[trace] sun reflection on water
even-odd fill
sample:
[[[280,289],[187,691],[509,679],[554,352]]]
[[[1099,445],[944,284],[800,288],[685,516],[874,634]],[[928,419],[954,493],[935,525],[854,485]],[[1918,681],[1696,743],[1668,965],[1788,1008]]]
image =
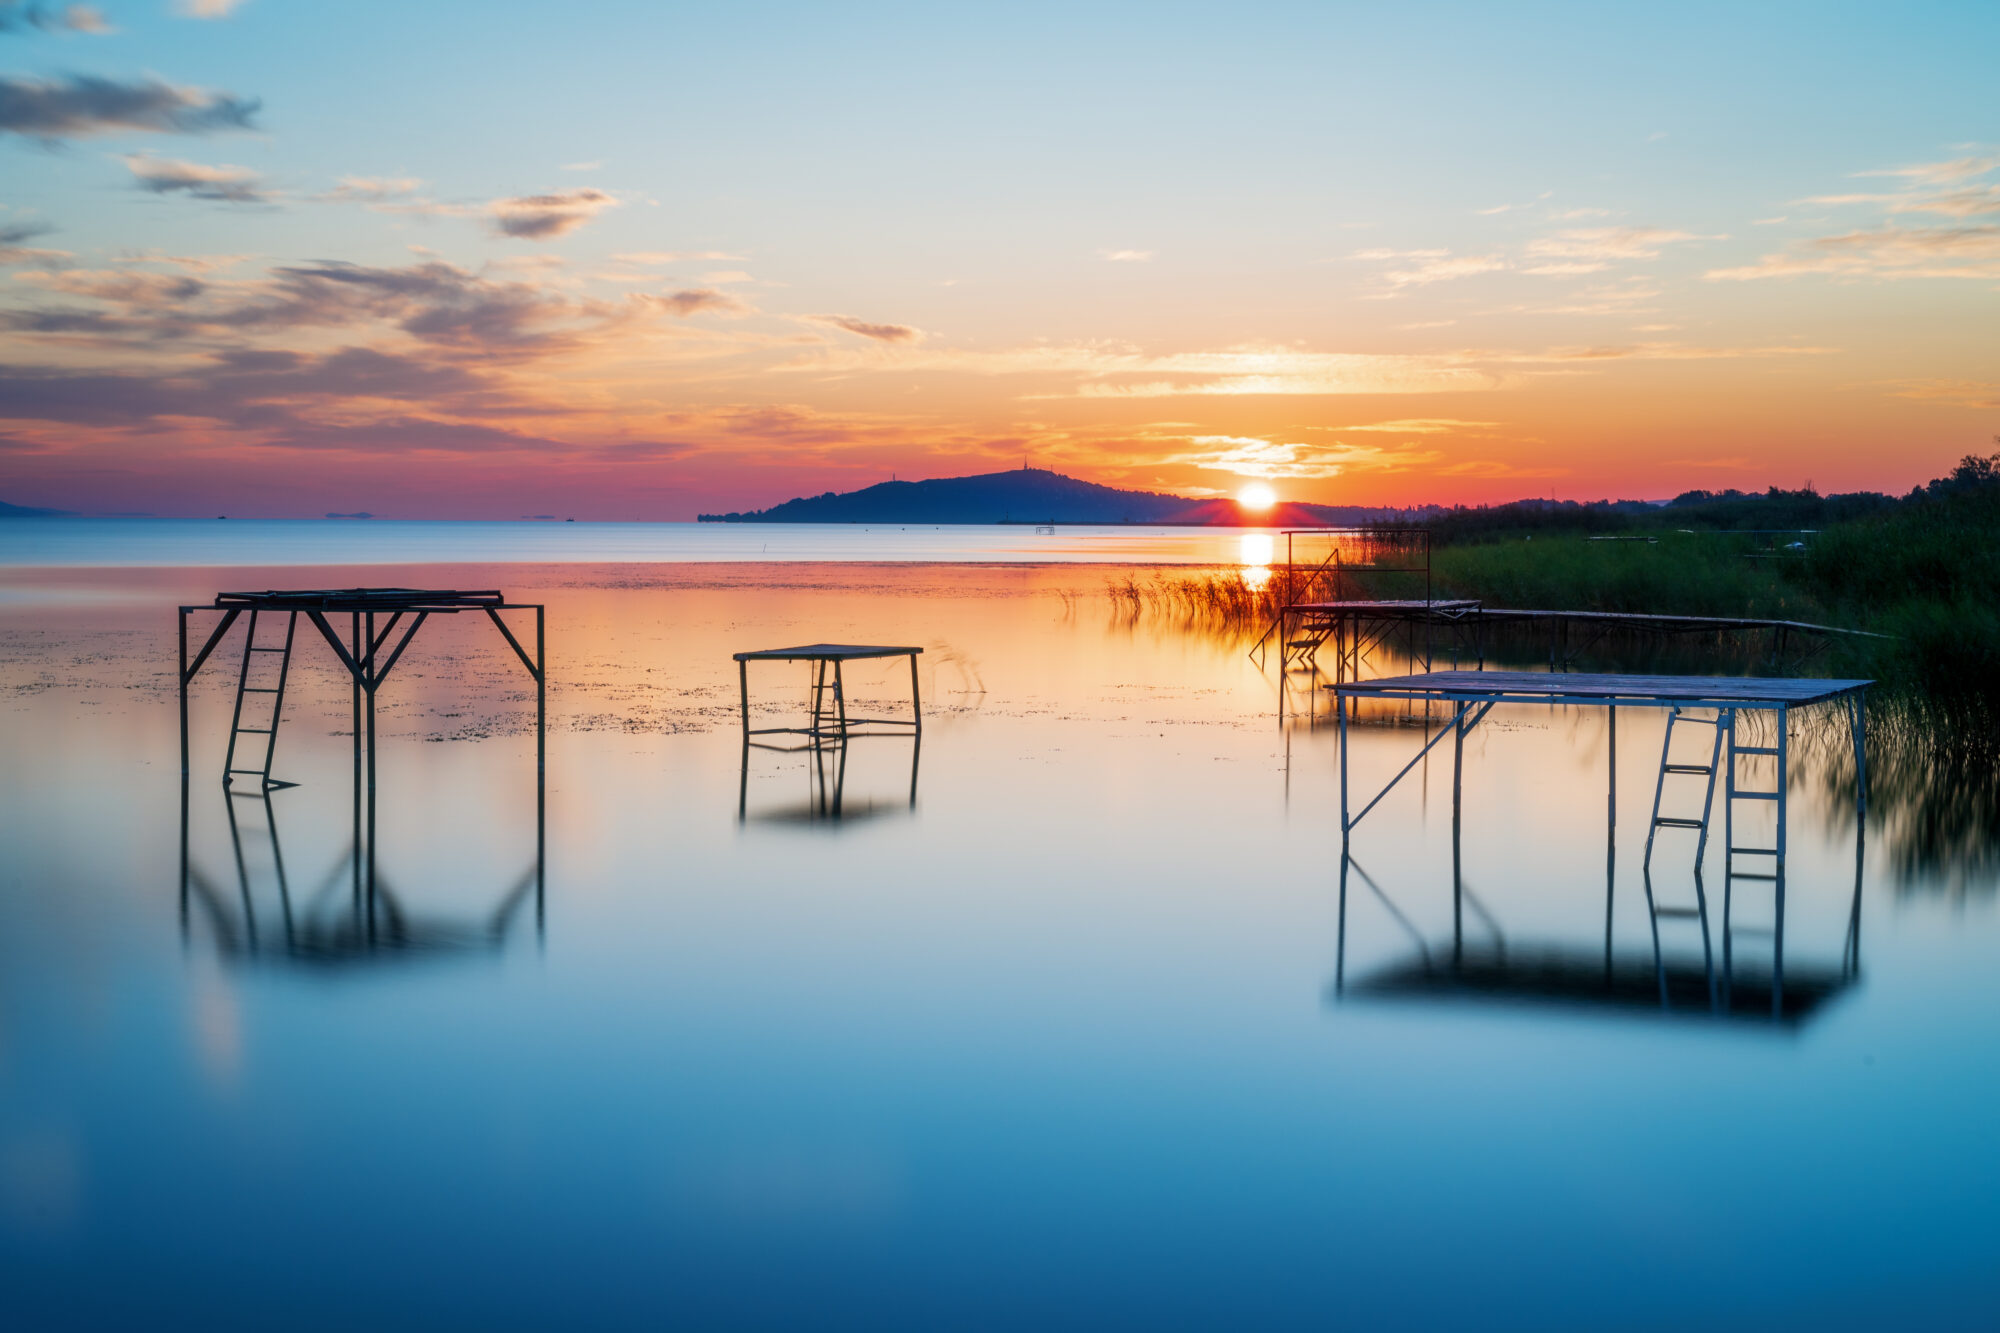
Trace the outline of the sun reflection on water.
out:
[[[1241,578],[1253,589],[1262,589],[1269,581],[1272,574],[1271,566],[1275,553],[1275,537],[1267,533],[1245,533],[1240,537],[1239,558]]]

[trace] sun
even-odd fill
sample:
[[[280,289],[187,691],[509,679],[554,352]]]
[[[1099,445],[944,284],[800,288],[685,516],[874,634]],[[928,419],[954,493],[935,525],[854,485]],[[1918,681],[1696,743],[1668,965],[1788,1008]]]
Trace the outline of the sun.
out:
[[[1277,503],[1278,498],[1273,488],[1264,482],[1252,482],[1242,487],[1237,496],[1237,502],[1241,508],[1253,511],[1262,511],[1270,509]]]

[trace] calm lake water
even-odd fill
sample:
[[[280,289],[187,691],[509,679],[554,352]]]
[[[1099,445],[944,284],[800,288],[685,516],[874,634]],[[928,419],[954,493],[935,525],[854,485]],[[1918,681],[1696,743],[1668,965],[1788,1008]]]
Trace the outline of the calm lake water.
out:
[[[1208,527],[1066,526],[1039,532],[1034,525],[875,525],[131,519],[60,518],[0,520],[0,566],[268,566],[275,550],[290,565],[363,565],[436,563],[739,562],[792,561],[1233,563],[1262,550],[1261,564],[1284,545],[1270,530]]]
[[[1850,766],[1800,718],[1784,948],[1788,1012],[1706,999],[1727,943],[1737,998],[1768,993],[1776,924],[1768,885],[1735,886],[1725,941],[1719,848],[1697,896],[1691,835],[1662,832],[1649,888],[1639,868],[1662,719],[1620,713],[1617,860],[1607,883],[1603,714],[1532,706],[1500,710],[1468,740],[1456,914],[1447,758],[1423,766],[1359,827],[1343,896],[1335,732],[1304,721],[1279,729],[1274,684],[1232,639],[1114,613],[1099,567],[592,563],[527,563],[360,568],[21,568],[0,572],[0,1277],[10,1328],[1376,1328],[1993,1327],[2000,1165],[1990,1124],[2000,1073],[2000,926],[1988,870],[1911,854],[1923,803],[1879,801],[1857,866]],[[171,608],[219,588],[361,583],[496,587],[548,605],[548,773],[538,829],[532,684],[483,618],[429,621],[382,693],[374,912],[356,901],[349,690],[322,644],[297,653],[274,772],[300,786],[227,802],[218,787],[241,640],[220,653],[193,691],[194,778],[183,824]],[[821,640],[922,645],[923,738],[857,740],[844,757],[742,751],[734,651]],[[1422,742],[1415,720],[1383,716],[1353,732],[1354,781],[1385,781]],[[760,723],[805,707],[805,667],[761,666],[751,678]],[[851,703],[906,705],[905,664],[854,666]]]

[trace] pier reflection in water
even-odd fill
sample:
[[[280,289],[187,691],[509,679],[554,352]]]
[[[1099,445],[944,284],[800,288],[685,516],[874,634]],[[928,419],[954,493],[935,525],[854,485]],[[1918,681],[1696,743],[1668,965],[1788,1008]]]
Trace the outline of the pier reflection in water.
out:
[[[920,731],[901,735],[856,733],[818,737],[798,745],[780,745],[746,740],[742,748],[739,784],[738,823],[752,822],[832,825],[876,816],[916,811],[922,737]],[[866,753],[888,757],[907,744],[909,754],[907,802],[899,791],[894,800],[883,797],[873,771],[881,766],[872,764],[869,784],[858,798],[848,793],[850,747],[860,745]],[[754,767],[759,777],[781,773],[786,764],[802,759],[806,790],[801,800],[750,809],[750,786]],[[757,758],[770,755],[782,757],[759,764]]]
[[[1566,941],[1512,939],[1497,915],[1465,881],[1454,820],[1450,940],[1435,944],[1390,894],[1350,854],[1341,857],[1335,976],[1328,996],[1337,1003],[1349,997],[1565,1005],[1584,1009],[1738,1019],[1797,1026],[1859,979],[1866,834],[1856,828],[1853,884],[1839,959],[1785,957],[1785,895],[1774,892],[1769,922],[1746,923],[1727,875],[1717,922],[1699,863],[1688,873],[1689,894],[1669,893],[1667,877],[1641,867],[1642,905],[1649,926],[1650,954],[1619,949],[1615,941],[1617,890],[1615,852],[1607,855],[1602,950]],[[1398,930],[1410,936],[1415,952],[1350,983],[1345,971],[1352,886],[1364,888]]]
[[[179,921],[184,943],[191,945],[197,933],[206,933],[221,956],[234,960],[284,960],[313,966],[376,961],[386,958],[504,951],[531,902],[537,943],[546,941],[546,804],[538,771],[534,854],[531,864],[480,913],[443,917],[426,908],[424,893],[395,886],[372,845],[376,814],[357,776],[352,803],[352,833],[345,850],[312,879],[295,883],[284,857],[279,804],[305,799],[305,789],[224,792],[223,803],[236,882],[233,893],[192,851],[193,822],[185,783],[182,794],[179,878]]]

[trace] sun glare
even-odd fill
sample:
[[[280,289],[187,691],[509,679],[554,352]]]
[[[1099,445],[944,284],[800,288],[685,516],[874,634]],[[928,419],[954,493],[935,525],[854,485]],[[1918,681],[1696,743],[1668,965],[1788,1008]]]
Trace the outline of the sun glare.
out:
[[[1237,497],[1238,505],[1247,510],[1260,511],[1269,509],[1277,503],[1278,496],[1271,486],[1262,482],[1251,482],[1240,490]]]

